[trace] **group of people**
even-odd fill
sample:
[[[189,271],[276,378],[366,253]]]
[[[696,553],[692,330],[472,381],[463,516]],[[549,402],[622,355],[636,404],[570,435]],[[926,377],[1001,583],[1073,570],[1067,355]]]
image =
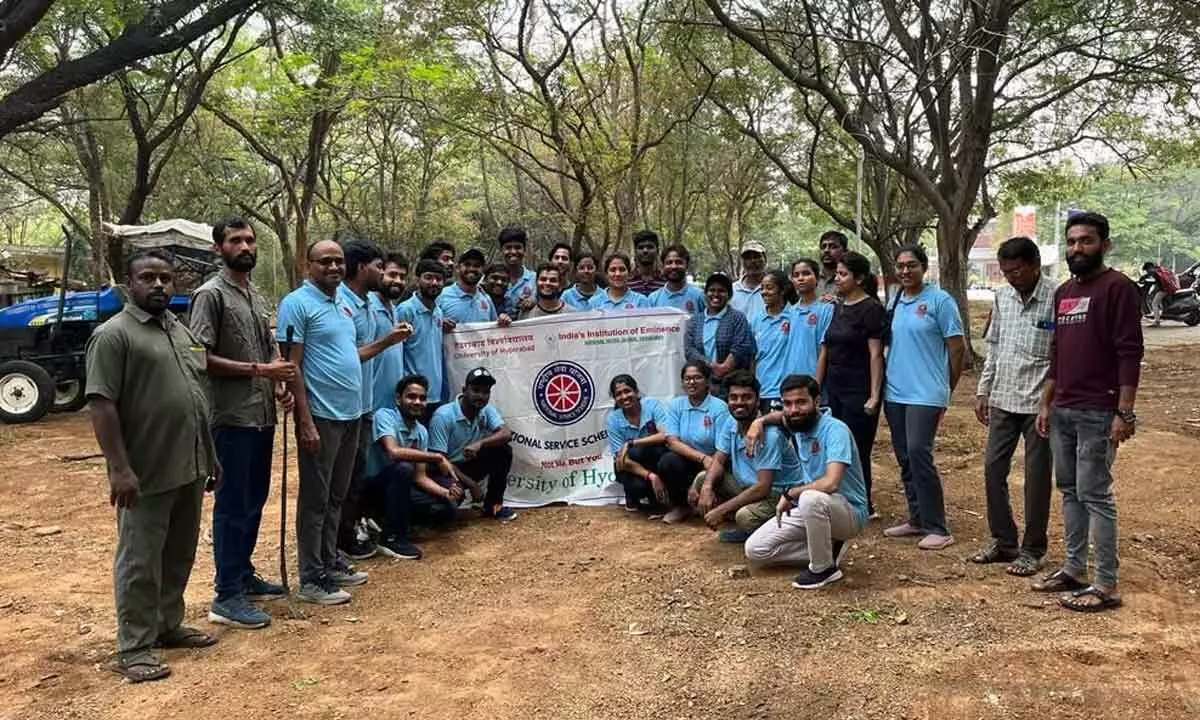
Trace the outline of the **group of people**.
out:
[[[326,605],[345,603],[369,575],[353,564],[376,554],[419,560],[413,526],[446,527],[469,501],[484,518],[510,522],[517,514],[503,502],[512,457],[511,434],[489,396],[495,380],[486,367],[475,368],[453,392],[445,377],[441,336],[461,323],[496,322],[585,310],[619,312],[646,307],[673,307],[690,314],[679,395],[669,400],[644,397],[629,374],[611,378],[607,439],[627,510],[679,524],[695,514],[755,563],[798,565],[794,586],[811,590],[839,580],[846,543],[875,519],[870,456],[881,414],[887,417],[907,503],[905,521],[882,531],[890,538],[914,537],[923,551],[953,545],[933,450],[935,434],[963,371],[967,351],[959,309],[950,295],[924,280],[929,260],[920,246],[901,247],[892,257],[900,289],[884,304],[868,259],[849,250],[846,235],[831,231],[820,237],[820,258],[768,271],[764,246],[751,240],[741,247],[742,276],[711,273],[701,289],[688,283],[689,250],[645,230],[633,236],[634,260],[617,251],[602,261],[558,244],[535,270],[525,267],[528,236],[518,227],[501,230],[497,244],[504,263],[489,266],[484,252],[434,242],[415,263],[364,240],[314,242],[307,250],[308,278],[279,304],[273,331],[270,306],[249,280],[257,258],[255,231],[247,221],[232,217],[213,225],[213,241],[224,267],[194,293],[186,326],[165,309],[174,290],[171,258],[158,250],[138,251],[127,260],[129,303],[96,331],[87,350],[87,391],[97,438],[105,457],[119,528],[114,577],[118,624],[116,670],[135,683],[170,674],[152,648],[210,646],[216,638],[183,624],[183,593],[194,562],[203,492],[215,488],[212,530],[216,574],[209,621],[246,629],[266,627],[271,617],[253,601],[282,597],[286,588],[263,577],[251,561],[269,488],[278,408],[295,419],[299,473],[296,527],[300,600]],[[1090,612],[1116,606],[1116,513],[1111,491],[1113,451],[1136,427],[1133,411],[1142,347],[1137,292],[1127,278],[1103,265],[1110,243],[1104,216],[1078,212],[1068,222],[1067,253],[1072,279],[1056,289],[1043,275],[1036,243],[1012,237],[997,252],[1008,286],[997,291],[986,337],[989,350],[977,391],[975,413],[990,429],[984,469],[991,543],[968,559],[1003,564],[1015,575],[1034,575],[1046,562],[1051,462],[1063,497],[1067,560],[1033,589],[1063,592],[1064,607]],[[1025,532],[1019,539],[1008,496],[1009,464],[1021,438],[1026,443]],[[1096,555],[1096,577],[1087,582],[1089,528]]]

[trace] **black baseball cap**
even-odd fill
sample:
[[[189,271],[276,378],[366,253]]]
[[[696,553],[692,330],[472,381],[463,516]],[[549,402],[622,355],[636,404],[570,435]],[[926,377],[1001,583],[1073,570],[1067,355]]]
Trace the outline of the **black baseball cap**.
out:
[[[464,252],[459,256],[458,261],[460,264],[472,260],[479,262],[481,264],[486,264],[486,257],[482,251],[477,248],[470,248]]]
[[[467,375],[465,385],[485,385],[489,387],[494,386],[496,380],[486,368],[482,367],[478,367],[470,371]]]
[[[728,292],[732,294],[733,288],[733,284],[729,276],[721,272],[714,272],[707,277],[705,284],[706,291],[711,285],[716,284],[723,286]]]

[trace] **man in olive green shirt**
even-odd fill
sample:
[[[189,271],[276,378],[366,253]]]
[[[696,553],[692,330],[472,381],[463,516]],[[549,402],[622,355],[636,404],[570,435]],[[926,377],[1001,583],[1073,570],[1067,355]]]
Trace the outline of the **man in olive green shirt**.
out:
[[[210,431],[205,382],[205,349],[166,308],[175,286],[170,256],[158,249],[135,252],[126,266],[131,300],[122,311],[96,329],[88,343],[86,393],[91,403],[93,428],[107,463],[111,504],[117,507],[118,534],[114,571],[118,655],[114,669],[133,683],[166,677],[171,671],[151,653],[151,647],[205,647],[216,640],[200,631],[182,626],[185,590],[195,558],[205,484],[215,484],[218,473]]]

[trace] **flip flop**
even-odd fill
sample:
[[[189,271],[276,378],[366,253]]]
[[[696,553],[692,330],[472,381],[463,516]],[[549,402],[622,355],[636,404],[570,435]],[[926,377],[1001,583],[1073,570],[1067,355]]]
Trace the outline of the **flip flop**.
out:
[[[184,626],[180,627],[162,634],[154,644],[155,648],[174,649],[189,649],[209,647],[217,642],[216,638],[197,629]]]
[[[1037,592],[1054,592],[1058,593],[1067,592],[1072,592],[1086,588],[1087,585],[1071,576],[1062,569],[1059,569],[1047,576],[1042,580],[1031,585],[1031,589]]]
[[[1060,605],[1066,609],[1078,612],[1089,613],[1098,613],[1105,610],[1119,608],[1122,604],[1121,597],[1115,597],[1104,592],[1093,586],[1089,585],[1066,596],[1060,598]],[[1094,597],[1098,599],[1098,603],[1082,602],[1078,600],[1085,597]]]
[[[168,677],[171,673],[171,669],[150,654],[138,656],[126,661],[116,661],[109,667],[112,671],[122,676],[126,682],[134,684],[162,679]]]

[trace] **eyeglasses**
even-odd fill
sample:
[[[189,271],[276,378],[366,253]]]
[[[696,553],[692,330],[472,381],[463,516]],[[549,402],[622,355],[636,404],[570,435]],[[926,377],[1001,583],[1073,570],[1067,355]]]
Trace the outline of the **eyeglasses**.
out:
[[[342,265],[346,264],[344,258],[332,257],[323,257],[315,260],[313,262],[323,267]]]
[[[920,268],[921,264],[918,262],[909,262],[905,263],[896,263],[895,266],[897,270],[915,270]]]
[[[695,383],[702,382],[706,379],[702,376],[686,376],[682,378],[682,383]]]

